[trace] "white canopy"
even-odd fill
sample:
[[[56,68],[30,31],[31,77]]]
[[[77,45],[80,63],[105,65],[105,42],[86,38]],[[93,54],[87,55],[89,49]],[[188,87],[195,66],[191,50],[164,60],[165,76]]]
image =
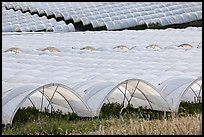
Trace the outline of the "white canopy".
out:
[[[44,108],[46,108],[50,111],[54,110],[55,111],[59,109],[59,110],[63,110],[64,113],[71,112],[73,112],[80,116],[85,117],[89,117],[93,116],[90,109],[78,94],[71,89],[64,85],[55,83],[51,83],[53,84],[48,84],[40,87],[29,85],[17,88],[11,90],[3,96],[2,101],[2,123],[7,124],[11,124],[15,114],[19,108],[19,107],[28,106],[34,106],[41,111],[44,111]],[[29,105],[29,103],[31,104],[33,105]]]
[[[129,103],[133,105],[133,107],[137,107],[141,106],[146,107],[150,109],[164,111],[170,111],[170,108],[164,98],[158,92],[156,88],[149,83],[143,80],[139,79],[128,79],[118,84],[118,83],[114,82],[110,83],[111,82],[101,82],[91,86],[91,87],[86,90],[87,93],[84,99],[90,107],[94,115],[98,116],[100,112],[100,110],[104,103],[111,103],[116,102],[121,103],[126,107]]]
[[[92,24],[93,28],[102,27],[101,24],[105,24],[108,30],[113,30],[122,29],[130,27],[134,27],[138,25],[142,25],[146,22],[151,23],[157,23],[158,19],[161,26],[176,24],[181,24],[202,19],[202,2],[191,2],[187,3],[179,2],[178,3],[172,2],[173,3],[167,2],[152,2],[142,3],[138,2],[126,3],[128,2],[120,3],[113,3],[109,2],[105,4],[100,2],[90,4],[80,3],[76,3],[69,2],[65,3],[57,2],[50,3],[42,2],[29,2],[31,3],[26,2],[22,3],[18,2],[4,2],[2,9],[9,9],[13,8],[18,11],[11,13],[19,15],[12,20],[21,20],[17,17],[26,13],[17,12],[21,10],[23,11],[27,11],[30,13],[37,13],[38,15],[35,14],[30,16],[36,16],[41,15],[52,16],[55,18],[63,18],[67,20],[73,19],[74,23],[82,21],[84,25]],[[132,17],[137,20],[136,24],[134,24],[122,23],[123,25],[121,25],[121,20],[131,20]],[[14,16],[10,14],[6,15],[3,12],[3,17],[4,16]],[[8,12],[8,10],[2,10],[4,12]],[[126,24],[128,26],[123,26]],[[111,23],[108,22],[111,21]]]
[[[161,83],[159,87],[158,87],[161,93],[161,94],[166,100],[171,108],[172,111],[178,111],[179,106],[181,101],[187,101],[194,102],[194,103],[202,101],[202,77],[196,79],[189,77],[172,77],[174,78],[170,78]]]

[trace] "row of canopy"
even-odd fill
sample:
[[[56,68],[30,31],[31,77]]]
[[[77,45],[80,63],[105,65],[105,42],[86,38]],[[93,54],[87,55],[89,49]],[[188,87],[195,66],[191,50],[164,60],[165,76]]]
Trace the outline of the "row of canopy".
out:
[[[62,113],[73,112],[82,117],[92,117],[99,116],[100,110],[104,103],[111,103],[115,102],[122,103],[125,108],[128,104],[132,104],[134,108],[135,107],[140,107],[140,106],[155,110],[164,111],[177,112],[181,101],[187,101],[195,103],[202,103],[202,77],[195,79],[191,77],[172,77],[155,86],[146,81],[139,79],[129,79],[118,83],[116,82],[96,82],[84,84],[83,82],[71,85],[66,85],[66,83],[52,83],[40,86],[38,85],[28,85],[9,90],[9,91],[2,92],[2,124],[12,124],[13,119],[17,111],[21,107],[29,107],[27,106],[35,107],[41,111],[45,111],[45,109],[50,111],[62,110]]]
[[[49,31],[60,32],[70,32],[75,31],[75,28],[73,24],[71,23],[68,24],[68,25],[63,21],[57,22],[54,18],[50,19],[46,19],[48,18],[44,16],[42,17],[40,17],[37,15],[36,14],[32,15],[29,13],[22,13],[21,11],[7,10],[6,9],[2,7],[2,32],[31,32],[42,31],[46,31],[51,32]]]
[[[150,2],[142,3],[138,2],[126,3],[114,3],[110,2],[105,4],[100,3],[90,3],[90,5],[82,3],[81,4],[67,3],[48,3],[16,2],[12,2],[6,3],[5,1],[4,5],[9,9],[22,10],[23,12],[38,13],[39,15],[52,16],[55,18],[62,18],[66,21],[71,20],[75,23],[82,22],[83,26],[91,24],[93,28],[101,27],[106,26],[107,30],[112,30],[123,29],[145,24],[148,26],[154,23],[158,23],[163,26],[175,24],[181,24],[202,19],[202,2],[190,2],[186,3],[180,2]]]

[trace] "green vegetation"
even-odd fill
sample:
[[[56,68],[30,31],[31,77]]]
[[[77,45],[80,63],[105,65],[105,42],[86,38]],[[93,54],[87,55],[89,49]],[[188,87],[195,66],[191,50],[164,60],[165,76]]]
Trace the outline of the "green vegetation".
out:
[[[164,112],[153,110],[148,109],[140,107],[138,108],[133,108],[130,104],[127,108],[123,109],[122,105],[117,103],[104,104],[101,110],[99,117],[89,118],[85,118],[79,117],[74,113],[63,114],[60,110],[50,113],[46,112],[40,112],[36,109],[31,107],[19,109],[14,118],[12,127],[4,127],[2,124],[2,133],[8,135],[41,135],[50,134],[54,135],[75,134],[163,134],[167,133],[176,134],[202,134],[201,130],[202,114],[202,103],[196,104],[182,102],[179,109],[178,113],[174,119],[169,111],[164,118]],[[173,124],[190,124],[185,126],[187,128],[185,133],[183,129],[173,129],[175,125]],[[149,128],[154,128],[158,129],[153,132],[153,130],[147,132],[140,129],[139,128],[143,128],[142,125],[143,124]],[[164,123],[166,127],[167,131],[162,127],[162,132],[161,129],[154,127],[157,125],[163,126]],[[132,128],[137,128],[133,131],[129,128],[129,132],[127,127]],[[173,133],[170,129],[175,130],[179,130]],[[181,118],[183,123],[178,123]],[[165,121],[169,121],[169,124],[165,124]],[[193,126],[193,122],[198,124],[194,125]],[[189,119],[189,123],[185,120]],[[187,133],[186,132],[191,132]]]

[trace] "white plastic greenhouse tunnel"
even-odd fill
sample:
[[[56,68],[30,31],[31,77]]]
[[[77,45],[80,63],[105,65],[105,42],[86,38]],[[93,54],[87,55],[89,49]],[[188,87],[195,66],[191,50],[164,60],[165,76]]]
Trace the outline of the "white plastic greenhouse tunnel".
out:
[[[135,108],[140,106],[155,110],[164,111],[171,111],[171,110],[168,104],[165,100],[160,94],[154,86],[153,86],[149,83],[143,80],[139,79],[128,79],[118,84],[117,82],[101,82],[90,86],[86,91],[87,94],[84,98],[85,101],[91,109],[93,114],[96,116],[99,116],[100,112],[101,109],[105,102],[106,103],[112,103],[116,102],[121,104],[126,108],[128,104],[132,104]]]
[[[59,110],[64,113],[73,112],[82,117],[92,117],[99,116],[101,109],[105,103],[118,103],[123,105],[123,108],[127,107],[130,103],[134,108],[142,107],[153,110],[173,112],[178,112],[179,106],[182,101],[189,101],[195,103],[202,102],[202,77],[196,79],[189,77],[174,77],[166,80],[160,84],[158,88],[157,88],[148,82],[141,79],[128,79],[124,81],[120,82],[92,82],[88,81],[87,83],[82,82],[72,85],[71,83],[71,88],[62,84],[54,83],[41,86],[37,86],[31,85],[24,86],[10,90],[4,93],[2,97],[2,124],[12,124],[13,119],[18,109],[24,107],[34,107],[41,111],[47,110],[50,112]]]
[[[61,20],[68,21],[72,20],[73,24],[77,23],[81,21],[83,25],[92,25],[94,29],[98,27],[106,27],[106,30],[112,30],[123,29],[133,27],[140,25],[145,25],[147,26],[158,23],[162,26],[187,23],[193,21],[202,20],[202,2],[191,2],[187,3],[179,2],[154,2],[142,3],[136,2],[128,3],[124,2],[116,3],[109,2],[105,4],[100,2],[88,3],[80,3],[76,2],[76,4],[67,2],[67,4],[56,2],[51,3],[41,2],[3,2],[2,6],[4,10],[4,14],[3,15],[8,17],[12,15],[18,14],[19,15],[10,18],[12,23],[17,20],[21,20],[18,16],[22,16],[26,10],[30,15],[29,19],[36,16],[36,20],[41,20],[41,16],[46,16],[49,18],[51,17],[58,21]],[[4,24],[2,31],[12,31],[4,26],[8,24],[3,17]],[[43,20],[43,24],[51,21]],[[58,26],[57,29],[61,31],[62,27]],[[67,31],[67,27],[61,32]],[[27,20],[27,23],[36,21],[31,21]],[[11,15],[8,13],[13,12]]]
[[[202,77],[195,79],[191,77],[174,77],[166,80],[160,84],[159,89],[161,93],[161,94],[166,100],[171,108],[172,111],[174,112],[178,112],[179,106],[181,102],[181,101],[195,103],[202,103]]]
[[[17,88],[4,93],[3,96],[2,112],[3,112],[2,118],[3,120],[2,124],[12,124],[12,121],[18,109],[22,107],[34,107],[41,111],[49,110],[49,112],[53,111],[60,110],[64,113],[71,112],[75,112],[79,116],[86,117],[90,117],[99,116],[102,106],[106,103],[112,103],[116,102],[121,104],[122,103],[125,109],[129,103],[134,107],[138,107],[142,106],[150,109],[162,111],[171,111],[169,105],[156,89],[149,83],[145,81],[138,79],[130,79],[122,82],[118,84],[117,82],[100,82],[90,83],[84,84],[83,82],[74,86],[76,87],[72,89],[62,84],[49,84],[39,87],[30,85]],[[84,95],[80,93],[81,90],[84,94]]]
[[[39,87],[31,85],[24,86],[22,87],[16,88],[5,93],[2,97],[2,124],[12,124],[13,119],[17,111],[20,107],[25,107],[32,106],[40,110],[41,111],[45,111],[45,108],[51,112],[51,111],[62,110],[63,113],[72,112],[76,113],[78,116],[85,117],[91,117],[93,116],[90,109],[78,94],[76,93],[71,89],[66,86],[61,84],[53,83],[54,84],[49,84]]]

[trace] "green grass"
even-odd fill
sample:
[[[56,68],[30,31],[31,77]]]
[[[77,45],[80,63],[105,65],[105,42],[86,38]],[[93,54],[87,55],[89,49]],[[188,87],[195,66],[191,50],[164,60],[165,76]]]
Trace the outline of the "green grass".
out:
[[[182,102],[180,106],[179,111],[176,117],[172,117],[171,113],[167,111],[167,115],[168,116],[164,117],[164,112],[146,109],[141,107],[139,108],[133,108],[131,105],[127,108],[121,112],[122,105],[117,103],[105,104],[102,108],[99,117],[89,118],[83,118],[79,117],[74,113],[69,113],[65,115],[60,111],[50,113],[46,112],[40,112],[34,108],[27,108],[19,109],[14,118],[12,127],[2,127],[2,133],[8,135],[54,135],[77,134],[139,134],[167,134],[173,132],[175,132],[171,134],[185,134],[183,130],[184,130],[190,134],[201,134],[202,110],[202,103],[196,104],[186,103]],[[174,125],[177,126],[181,124],[185,125],[185,129],[175,129]],[[168,131],[163,131],[160,129],[163,125]],[[146,129],[142,129],[143,127],[143,123]],[[165,124],[166,120],[169,124]],[[130,129],[136,129],[133,131]]]

